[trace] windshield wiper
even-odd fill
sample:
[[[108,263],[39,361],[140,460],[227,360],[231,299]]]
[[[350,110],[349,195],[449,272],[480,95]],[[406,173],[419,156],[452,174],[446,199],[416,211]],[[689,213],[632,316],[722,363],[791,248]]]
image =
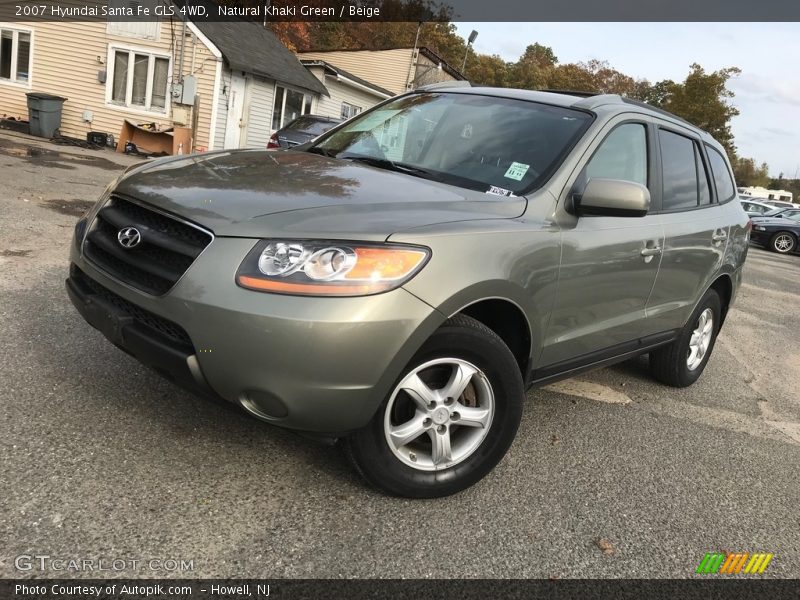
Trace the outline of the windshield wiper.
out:
[[[375,157],[360,155],[339,155],[338,158],[359,162],[380,168],[401,172],[424,177],[432,177],[433,175],[430,171],[408,164],[396,162],[386,158]]]

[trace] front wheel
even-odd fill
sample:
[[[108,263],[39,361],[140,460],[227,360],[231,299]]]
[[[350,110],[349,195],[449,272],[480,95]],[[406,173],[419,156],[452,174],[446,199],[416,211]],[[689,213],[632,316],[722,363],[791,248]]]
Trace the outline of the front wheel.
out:
[[[791,233],[785,232],[779,232],[772,237],[769,244],[770,249],[781,254],[787,254],[792,252],[795,248],[797,242],[795,238]]]
[[[492,470],[505,454],[514,438],[521,419],[524,393],[519,367],[510,350],[496,334],[476,320],[460,315],[447,321],[424,345],[411,361],[368,426],[345,440],[345,449],[356,468],[367,481],[390,494],[415,498],[427,498],[447,496],[471,486]]]
[[[671,344],[650,353],[649,362],[651,373],[657,380],[674,387],[686,387],[694,383],[701,375],[711,355],[721,323],[721,302],[718,293],[711,289],[706,292],[676,340]]]

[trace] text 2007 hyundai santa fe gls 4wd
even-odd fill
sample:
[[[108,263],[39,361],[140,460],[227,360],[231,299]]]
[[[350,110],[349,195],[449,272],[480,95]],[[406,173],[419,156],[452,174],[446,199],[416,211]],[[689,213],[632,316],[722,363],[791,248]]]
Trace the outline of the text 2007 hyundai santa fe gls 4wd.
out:
[[[468,487],[486,475],[506,453],[520,424],[525,388],[648,352],[653,376],[670,386],[690,386],[702,373],[739,284],[750,232],[723,149],[709,135],[666,113],[610,94],[590,97],[503,89],[441,87],[404,94],[358,116],[308,144],[289,151],[226,151],[165,159],[127,170],[76,227],[67,289],[82,316],[120,348],[187,388],[234,402],[263,420],[302,432],[340,438],[360,474],[389,493],[415,497],[445,496]]]

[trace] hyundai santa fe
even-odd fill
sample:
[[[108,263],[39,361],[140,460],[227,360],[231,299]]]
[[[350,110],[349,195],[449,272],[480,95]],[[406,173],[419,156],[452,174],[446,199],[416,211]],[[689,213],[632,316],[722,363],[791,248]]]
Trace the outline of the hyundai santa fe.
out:
[[[647,353],[653,377],[669,386],[689,386],[701,376],[740,283],[750,231],[724,150],[710,135],[667,113],[615,95],[584,96],[545,92],[445,86],[414,91],[388,100],[309,143],[287,151],[222,151],[168,158],[136,166],[123,173],[76,226],[67,291],[82,317],[120,348],[193,392],[231,402],[264,421],[325,439],[339,440],[360,475],[387,493],[411,497],[438,497],[461,491],[489,473],[509,449],[519,426],[526,389]]]

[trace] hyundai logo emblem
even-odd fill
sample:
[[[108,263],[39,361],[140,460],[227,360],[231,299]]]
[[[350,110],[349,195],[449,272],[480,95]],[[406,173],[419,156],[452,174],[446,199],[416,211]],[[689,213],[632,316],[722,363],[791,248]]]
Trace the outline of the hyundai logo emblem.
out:
[[[120,229],[117,236],[119,244],[124,248],[131,249],[139,245],[141,241],[141,233],[134,227],[125,227]]]

